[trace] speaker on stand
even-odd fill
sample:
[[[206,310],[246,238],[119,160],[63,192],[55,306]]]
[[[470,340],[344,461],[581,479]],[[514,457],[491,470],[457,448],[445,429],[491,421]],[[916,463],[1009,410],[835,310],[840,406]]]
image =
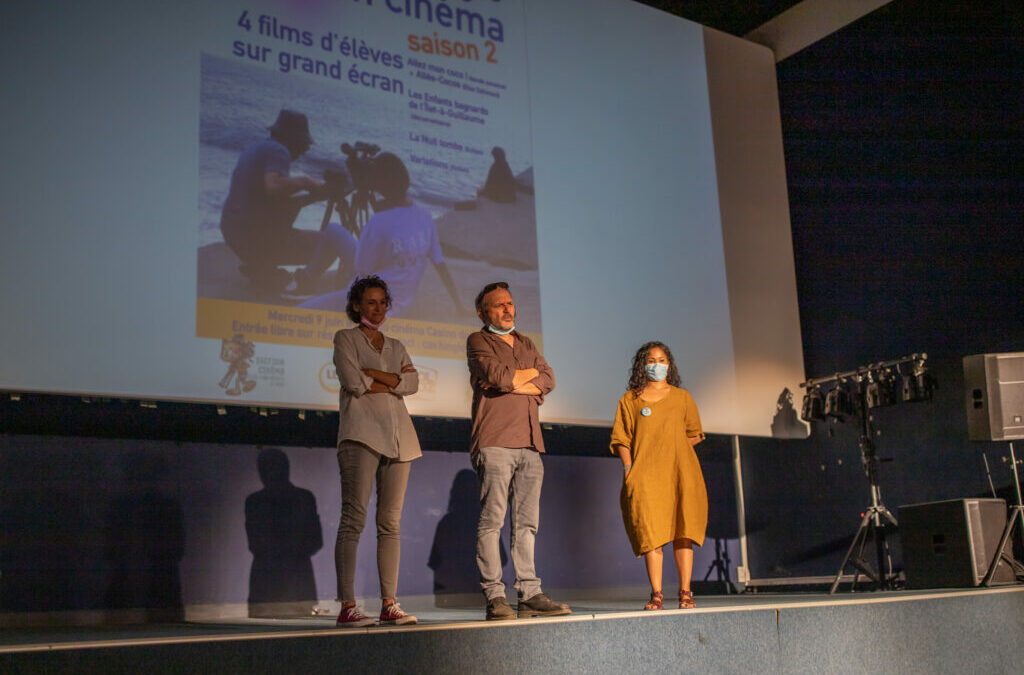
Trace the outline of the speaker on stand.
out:
[[[1017,458],[1012,440],[1024,439],[1024,351],[1014,353],[980,354],[963,357],[965,400],[969,437],[973,441],[1008,441],[1010,466],[1017,503],[1010,507],[1010,516],[1005,522],[995,555],[981,583],[986,586],[999,582],[1001,561],[1008,560],[1012,570],[1021,567],[1013,561],[1011,537],[1015,522],[1019,522],[1024,537],[1024,505],[1022,501]],[[986,470],[989,461],[985,458]]]

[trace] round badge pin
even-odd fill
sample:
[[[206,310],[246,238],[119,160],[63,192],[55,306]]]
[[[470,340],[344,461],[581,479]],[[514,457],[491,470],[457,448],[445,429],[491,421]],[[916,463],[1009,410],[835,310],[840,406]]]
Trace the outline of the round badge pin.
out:
[[[652,412],[650,407],[645,406],[641,411],[641,415],[646,417],[651,415]]]

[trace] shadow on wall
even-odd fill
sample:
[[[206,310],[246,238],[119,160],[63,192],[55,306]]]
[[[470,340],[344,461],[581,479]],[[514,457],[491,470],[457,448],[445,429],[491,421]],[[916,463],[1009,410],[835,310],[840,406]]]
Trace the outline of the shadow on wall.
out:
[[[436,607],[479,607],[481,603],[480,595],[479,571],[476,564],[476,534],[480,511],[479,497],[480,493],[479,481],[473,470],[463,469],[455,475],[451,489],[446,513],[438,522],[427,564],[433,572],[433,589]],[[500,542],[502,568],[509,562],[504,542],[508,527],[506,522]]]
[[[179,566],[184,553],[185,531],[181,505],[177,499],[167,495],[164,486],[167,480],[168,466],[163,457],[152,451],[125,457],[123,464],[125,490],[113,496],[108,507],[104,535],[104,556],[110,566],[110,580],[105,593],[103,607],[109,610],[135,610],[145,613],[140,619],[147,622],[179,621],[184,618],[181,582]]]
[[[98,608],[109,579],[104,553],[103,530],[106,516],[105,469],[93,454],[76,451],[71,442],[25,443],[6,435],[0,439],[0,590],[0,610],[7,612],[38,612]],[[90,481],[87,496],[74,480]]]
[[[290,481],[290,467],[287,455],[278,448],[266,448],[257,457],[259,476],[265,488],[249,495],[245,502],[245,524],[249,550],[253,555],[249,587],[249,617],[308,616],[318,599],[311,556],[323,547],[323,538],[315,497],[311,491],[293,485]]]
[[[807,438],[809,432],[807,427],[799,418],[794,405],[794,395],[786,386],[777,398],[776,411],[771,422],[771,434],[772,438],[791,439],[802,439]]]
[[[703,593],[728,593],[730,581],[735,575],[734,569],[738,561],[733,560],[730,554],[729,541],[736,541],[738,526],[736,508],[736,494],[730,437],[716,434],[708,437],[706,441],[696,447],[708,492],[708,524],[703,549],[708,549],[708,553],[695,560],[693,578],[697,591]],[[708,561],[708,568],[703,568],[698,562]],[[713,550],[713,559],[709,556]]]

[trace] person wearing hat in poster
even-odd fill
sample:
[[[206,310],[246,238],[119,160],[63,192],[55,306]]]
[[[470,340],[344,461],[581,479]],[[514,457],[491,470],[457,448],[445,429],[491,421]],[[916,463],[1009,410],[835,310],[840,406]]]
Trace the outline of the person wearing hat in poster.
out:
[[[302,207],[325,198],[323,183],[310,177],[290,175],[291,164],[307,152],[313,143],[306,115],[283,108],[270,128],[270,137],[248,146],[240,156],[232,174],[229,191],[222,210],[220,226],[226,243],[242,262],[239,269],[257,288],[273,292],[282,291],[292,280],[290,274],[278,266],[305,263],[312,259],[325,269],[338,257],[350,266],[355,254],[355,241],[350,237],[339,237],[338,243],[318,231],[297,229],[292,225]]]

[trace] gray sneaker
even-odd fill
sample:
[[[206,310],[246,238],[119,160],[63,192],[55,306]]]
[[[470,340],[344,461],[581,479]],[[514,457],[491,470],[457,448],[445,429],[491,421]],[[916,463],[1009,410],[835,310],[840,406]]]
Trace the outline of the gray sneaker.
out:
[[[539,616],[553,616],[566,615],[571,613],[570,607],[566,604],[553,602],[544,593],[539,593],[526,600],[520,599],[518,603],[518,618],[525,618]]]
[[[499,596],[488,600],[486,614],[486,620],[507,620],[516,618],[516,613],[504,597]]]

